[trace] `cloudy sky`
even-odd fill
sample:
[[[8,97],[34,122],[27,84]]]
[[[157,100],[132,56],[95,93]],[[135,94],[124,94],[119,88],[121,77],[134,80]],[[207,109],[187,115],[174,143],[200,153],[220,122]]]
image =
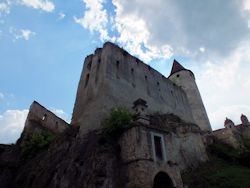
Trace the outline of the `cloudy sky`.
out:
[[[34,99],[68,121],[70,121],[77,87],[83,63],[84,57],[94,51],[96,47],[101,47],[104,41],[113,41],[168,77],[173,59],[176,59],[187,68],[193,71],[209,116],[213,129],[223,128],[223,123],[226,116],[230,118],[236,123],[240,122],[239,118],[242,112],[250,117],[250,0],[211,0],[207,1],[191,0],[74,0],[67,1],[54,0],[0,0],[0,143],[10,143],[15,142],[23,128],[28,109]]]

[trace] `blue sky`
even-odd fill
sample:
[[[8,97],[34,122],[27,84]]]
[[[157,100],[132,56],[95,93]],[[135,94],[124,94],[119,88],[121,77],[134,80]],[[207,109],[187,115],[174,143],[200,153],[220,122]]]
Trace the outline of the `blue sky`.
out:
[[[0,0],[0,134],[0,143],[14,143],[22,130],[29,106],[34,99],[70,122],[77,86],[85,57],[106,41],[113,41],[167,76],[170,71],[174,57],[185,66],[194,72],[213,128],[217,129],[223,127],[223,122],[226,116],[238,123],[241,112],[250,116],[250,98],[248,97],[250,90],[250,0],[212,0],[205,2],[194,0],[185,1],[181,0],[129,0],[125,1],[119,0],[73,0],[69,1],[49,0]]]

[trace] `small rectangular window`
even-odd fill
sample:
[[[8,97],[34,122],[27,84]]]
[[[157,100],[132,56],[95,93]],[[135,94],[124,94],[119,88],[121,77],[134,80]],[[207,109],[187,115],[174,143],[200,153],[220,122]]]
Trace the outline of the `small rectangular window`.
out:
[[[156,158],[159,160],[163,160],[163,155],[162,148],[161,137],[157,136],[154,136],[154,140],[155,152]]]
[[[153,153],[153,157],[155,161],[166,161],[166,155],[165,151],[164,138],[162,134],[155,133],[151,132],[152,145]]]

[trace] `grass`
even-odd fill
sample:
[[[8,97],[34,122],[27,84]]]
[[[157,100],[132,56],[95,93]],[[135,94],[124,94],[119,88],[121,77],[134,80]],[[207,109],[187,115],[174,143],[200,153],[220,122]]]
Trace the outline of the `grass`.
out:
[[[245,152],[239,151],[234,149],[229,146],[219,142],[216,142],[216,144],[212,144],[208,149],[208,153],[209,155],[210,161],[202,164],[197,168],[192,170],[191,169],[187,171],[183,174],[183,182],[191,188],[250,188],[250,169],[248,164],[241,162],[247,159],[250,159],[249,152],[243,153]]]

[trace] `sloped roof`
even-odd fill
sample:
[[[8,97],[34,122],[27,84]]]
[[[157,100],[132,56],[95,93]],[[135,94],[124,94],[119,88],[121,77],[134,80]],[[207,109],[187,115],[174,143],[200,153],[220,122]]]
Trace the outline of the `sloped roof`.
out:
[[[172,69],[170,75],[171,75],[182,70],[188,70],[184,68],[179,62],[174,59]]]
[[[194,76],[193,72],[190,70],[183,67],[178,61],[174,59],[173,64],[170,75],[169,76],[169,77],[174,74],[178,72],[183,70],[191,72],[193,76]]]

